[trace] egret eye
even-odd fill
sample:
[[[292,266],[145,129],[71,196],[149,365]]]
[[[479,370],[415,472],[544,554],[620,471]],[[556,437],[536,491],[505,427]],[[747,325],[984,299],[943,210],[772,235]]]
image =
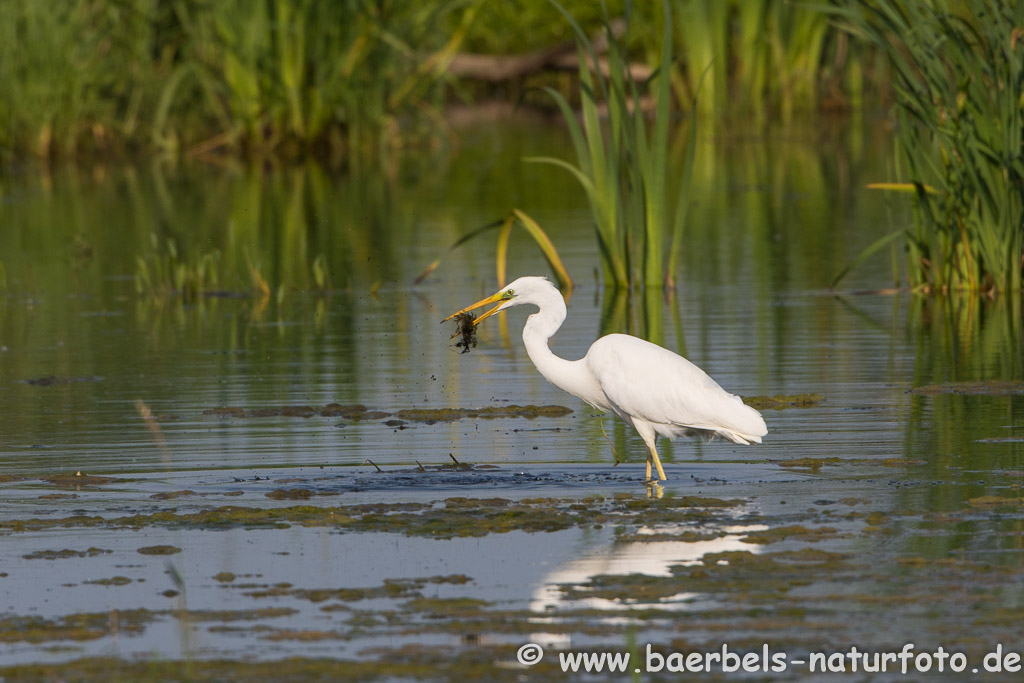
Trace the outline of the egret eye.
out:
[[[502,300],[506,300],[510,299],[514,297],[514,290],[510,289],[503,292],[502,296]]]

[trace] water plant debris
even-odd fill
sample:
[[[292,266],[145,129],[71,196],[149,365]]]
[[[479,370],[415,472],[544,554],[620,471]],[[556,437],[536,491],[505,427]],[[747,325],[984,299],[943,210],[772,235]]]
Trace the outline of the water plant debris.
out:
[[[461,335],[461,339],[454,345],[458,348],[461,347],[463,354],[468,353],[471,348],[475,348],[477,345],[475,314],[470,312],[455,315],[456,329],[450,338],[454,338]]]

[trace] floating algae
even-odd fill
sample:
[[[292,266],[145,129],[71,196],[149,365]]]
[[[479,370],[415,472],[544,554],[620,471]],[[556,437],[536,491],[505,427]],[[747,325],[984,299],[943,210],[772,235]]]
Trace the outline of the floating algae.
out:
[[[124,576],[114,576],[114,577],[102,579],[84,581],[85,584],[107,586],[120,586],[132,583],[132,579]]]
[[[558,405],[528,405],[522,406],[514,405],[473,408],[415,409],[405,409],[397,412],[396,416],[404,420],[426,422],[452,421],[464,418],[478,418],[489,419],[519,417],[533,418],[542,417],[561,417],[572,413],[572,409]]]
[[[835,528],[826,526],[818,527],[808,527],[801,525],[792,525],[770,528],[765,530],[749,532],[742,538],[743,542],[754,544],[769,544],[790,539],[795,539],[807,542],[813,542],[836,537],[839,531]]]
[[[118,481],[118,479],[113,477],[88,475],[79,472],[75,474],[59,474],[40,477],[41,480],[51,484],[56,487],[67,487],[96,486],[110,484]]]
[[[953,382],[955,383],[924,385],[911,389],[911,393],[921,395],[955,394],[968,395],[990,395],[995,396],[1024,394],[1024,381],[998,380],[987,380],[981,381]]]
[[[91,547],[84,551],[78,551],[70,549],[56,550],[42,550],[23,555],[22,557],[29,560],[36,559],[52,560],[70,558],[79,558],[90,557],[112,553],[112,550]]]
[[[276,406],[247,409],[236,407],[218,407],[204,410],[202,414],[228,418],[242,418],[299,417],[304,418],[321,417],[342,418],[356,421],[381,419],[395,417],[400,419],[384,422],[389,426],[401,426],[403,421],[433,422],[472,418],[560,417],[574,412],[568,407],[557,405],[524,405],[488,406],[479,408],[403,409],[395,413],[373,410],[362,404],[345,405],[331,403],[321,407],[304,405],[298,406]]]
[[[289,607],[270,607],[264,608],[233,610],[171,610],[172,615],[189,622],[201,622],[218,621],[222,622],[239,621],[252,621],[289,616],[299,613],[297,609]]]
[[[845,554],[809,549],[773,553],[757,554],[746,551],[730,551],[706,553],[698,564],[673,566],[670,577],[641,574],[612,574],[596,575],[580,585],[565,584],[561,589],[566,600],[589,600],[595,598],[619,600],[626,596],[631,603],[656,603],[678,594],[681,588],[689,592],[712,594],[732,593],[747,596],[776,596],[787,593],[788,589],[807,585],[807,568],[812,568],[815,573],[830,572],[846,568]]]
[[[22,380],[22,383],[32,386],[40,386],[45,387],[57,385],[61,385],[84,382],[95,382],[102,381],[103,378],[91,376],[81,377],[60,377],[51,375],[38,378],[28,379]]]
[[[743,397],[744,403],[758,410],[772,409],[777,410],[781,410],[789,408],[805,408],[815,406],[821,402],[823,398],[820,394],[814,393],[806,393],[808,394],[760,396]]]
[[[350,532],[386,532],[433,538],[473,537],[514,531],[549,532],[608,523],[612,517],[623,524],[632,521],[654,524],[660,522],[701,521],[717,516],[718,512],[742,503],[698,496],[668,497],[660,500],[629,496],[617,496],[583,505],[572,499],[527,499],[516,501],[500,498],[485,499],[454,497],[443,500],[443,505],[419,503],[362,504],[331,507],[311,505],[266,508],[223,506],[182,513],[172,510],[115,517],[76,515],[60,518],[37,518],[0,521],[0,531],[11,533],[59,528],[94,527],[140,529],[150,527],[205,529],[248,528],[288,528],[293,525],[330,528]]]
[[[0,643],[21,642],[39,643],[65,640],[82,641],[94,640],[111,635],[115,630],[123,634],[137,634],[142,632],[148,624],[155,620],[157,613],[146,609],[133,609],[71,614],[57,619],[47,619],[36,616],[12,616],[0,619]]]
[[[403,610],[423,613],[429,618],[437,618],[443,615],[453,615],[466,616],[478,614],[493,603],[489,601],[468,597],[452,597],[448,598],[430,597],[416,597],[403,604]]]
[[[178,547],[170,545],[157,545],[153,546],[141,547],[137,550],[138,553],[146,555],[170,555],[179,553],[183,550]]]
[[[986,495],[968,499],[967,504],[973,508],[1016,508],[1024,506],[1024,497],[1005,497],[993,495]]]
[[[289,584],[281,584],[267,587],[245,593],[246,596],[256,598],[278,598],[287,596],[316,603],[332,600],[347,602],[375,599],[408,599],[423,598],[421,590],[429,584],[464,585],[472,580],[464,574],[453,574],[409,579],[385,579],[380,586],[357,588],[303,589],[293,587]]]
[[[832,456],[831,457],[815,458],[811,457],[797,458],[781,461],[774,461],[779,467],[790,468],[806,468],[816,473],[823,466],[827,464],[839,464],[844,462],[843,458]]]
[[[196,495],[196,492],[191,490],[182,490],[178,491],[159,493],[151,495],[150,498],[156,500],[171,500],[179,498],[179,497],[192,496]]]
[[[265,494],[267,498],[278,500],[307,500],[313,497],[313,493],[311,490],[298,488],[289,489],[284,488],[271,491]]]
[[[221,417],[242,418],[298,417],[302,418],[323,417],[337,417],[356,420],[377,419],[390,416],[390,413],[371,410],[361,404],[344,405],[336,403],[330,403],[320,407],[306,405],[288,406],[269,406],[247,409],[239,407],[222,406],[203,410],[203,414]]]

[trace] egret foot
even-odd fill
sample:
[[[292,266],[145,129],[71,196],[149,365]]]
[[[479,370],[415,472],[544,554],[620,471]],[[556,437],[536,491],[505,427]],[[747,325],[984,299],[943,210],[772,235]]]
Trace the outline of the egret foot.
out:
[[[661,462],[655,447],[649,445],[649,453],[647,461],[647,479],[651,480],[651,467],[652,459],[657,471],[659,480],[664,481],[666,478]]]

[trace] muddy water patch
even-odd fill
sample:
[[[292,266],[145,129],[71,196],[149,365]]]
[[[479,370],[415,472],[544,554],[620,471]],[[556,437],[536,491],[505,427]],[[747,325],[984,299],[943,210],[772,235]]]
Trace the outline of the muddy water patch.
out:
[[[997,604],[999,588],[1022,580],[1015,569],[974,563],[947,566],[899,544],[871,544],[887,528],[912,529],[918,519],[889,510],[884,501],[902,490],[871,479],[837,484],[808,476],[765,483],[719,485],[720,496],[698,491],[692,480],[667,486],[660,499],[641,491],[548,496],[489,496],[487,487],[471,489],[474,494],[409,501],[339,503],[339,499],[314,499],[319,505],[297,505],[259,497],[257,506],[194,505],[193,497],[145,503],[176,507],[111,516],[100,526],[43,527],[12,534],[7,540],[51,548],[71,534],[114,553],[84,558],[91,579],[130,578],[127,584],[62,586],[72,559],[20,560],[12,566],[11,586],[48,586],[59,593],[61,610],[148,609],[157,615],[143,634],[119,640],[120,652],[186,658],[191,647],[204,660],[248,653],[263,659],[298,657],[296,668],[318,656],[385,667],[427,647],[451,660],[472,654],[492,679],[522,642],[546,642],[552,647],[624,648],[623,627],[635,629],[641,641],[699,648],[766,637],[796,650],[808,647],[807,629],[815,629],[815,644],[876,643],[879,621],[928,629],[935,594],[953,593],[942,608],[972,614],[971,600],[987,609]],[[985,637],[1006,633],[1008,620],[996,613],[982,625]],[[167,544],[183,550],[169,557],[138,555],[138,547]],[[180,595],[161,595],[173,585],[165,562],[171,561],[183,579]],[[267,487],[295,477],[282,471],[257,483]],[[950,587],[974,573],[989,575],[961,588]],[[8,604],[5,611],[23,614],[24,604]],[[89,641],[109,648],[111,635]],[[887,590],[917,582],[912,591]],[[66,614],[47,615],[58,623]]]
[[[921,570],[931,592],[949,590],[929,578],[934,559],[889,541],[894,538],[949,539],[963,523],[987,530],[992,512],[1011,521],[1021,513],[1012,502],[952,510],[950,520],[916,531],[921,518],[892,509],[893,496],[926,496],[930,486],[903,487],[896,468],[886,479],[854,477],[841,481],[789,470],[772,463],[685,463],[656,496],[620,467],[575,466],[539,468],[518,485],[519,470],[466,468],[449,467],[298,468],[185,472],[174,476],[135,476],[131,485],[95,487],[69,503],[83,509],[33,516],[45,523],[10,532],[4,543],[22,543],[25,555],[37,550],[104,548],[114,552],[78,558],[16,560],[3,582],[8,602],[0,610],[17,616],[39,607],[26,596],[50,588],[47,619],[59,620],[71,612],[148,609],[158,615],[141,634],[118,639],[121,654],[206,659],[257,652],[262,659],[328,657],[350,662],[382,662],[409,647],[431,647],[453,659],[470,650],[494,667],[510,646],[538,640],[560,647],[622,647],[624,625],[649,642],[711,646],[736,632],[805,647],[807,629],[817,629],[826,643],[868,642],[882,617],[929,627],[928,604],[921,590],[890,601],[879,597],[882,588]],[[114,640],[109,634],[89,641],[74,656],[101,654]],[[285,610],[277,616],[231,620],[211,615],[264,610]],[[273,500],[264,494],[280,489],[310,491],[309,500]],[[171,556],[141,556],[136,550],[158,544],[182,549]],[[34,652],[7,661],[63,660],[73,655]],[[964,614],[971,614],[966,587],[949,599]],[[995,603],[995,583],[982,582],[982,606]],[[1009,627],[996,614],[984,628],[990,635]],[[233,491],[244,491],[239,505],[223,505]],[[168,562],[183,580],[179,588],[169,573]],[[154,492],[194,493],[153,499]],[[85,582],[127,578],[121,585]],[[830,603],[821,596],[848,595]],[[124,489],[138,489],[127,501]],[[430,579],[459,576],[452,582]]]
[[[550,531],[616,522],[636,522],[641,514],[648,523],[666,518],[678,521],[689,518],[705,520],[723,508],[739,508],[744,501],[695,496],[667,495],[661,498],[650,498],[629,494],[620,494],[612,497],[594,496],[585,499],[531,498],[522,499],[453,497],[432,503],[367,503],[331,506],[297,505],[274,507],[219,506],[200,509],[194,512],[169,509],[118,516],[84,515],[45,518],[11,519],[0,521],[0,531],[11,533],[35,532],[52,529],[98,528],[141,530],[150,527],[205,530],[264,527],[285,529],[293,526],[322,527],[341,532],[380,532],[437,538],[451,538],[459,536],[481,536],[493,533]]]
[[[320,407],[306,405],[288,406],[269,406],[253,408],[231,407],[226,406],[202,410],[204,415],[226,418],[252,419],[256,418],[289,417],[309,418],[316,417],[340,418],[357,421],[378,420],[394,416],[400,420],[430,423],[470,418],[485,419],[514,418],[562,417],[573,413],[572,409],[559,405],[518,405],[488,406],[477,408],[406,408],[390,412],[368,408],[362,404],[343,404],[331,403]]]

